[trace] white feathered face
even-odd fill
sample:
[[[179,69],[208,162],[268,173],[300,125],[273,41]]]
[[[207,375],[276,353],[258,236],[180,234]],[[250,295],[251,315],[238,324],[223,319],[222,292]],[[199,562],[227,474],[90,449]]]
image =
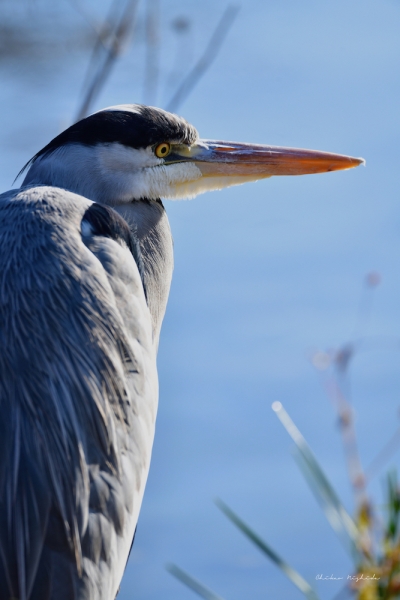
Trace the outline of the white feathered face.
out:
[[[362,159],[316,151],[199,139],[196,129],[181,118],[156,108],[133,105],[123,105],[103,110],[77,123],[55,138],[30,161],[31,167],[22,185],[43,184],[63,187],[99,202],[110,204],[122,204],[142,199],[177,199],[192,198],[204,192],[223,188],[276,175],[296,175],[318,173],[351,168],[363,163]]]

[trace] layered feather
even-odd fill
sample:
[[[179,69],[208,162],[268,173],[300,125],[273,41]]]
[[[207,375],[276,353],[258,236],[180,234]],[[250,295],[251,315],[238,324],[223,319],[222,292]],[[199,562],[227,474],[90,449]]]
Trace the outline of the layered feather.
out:
[[[141,276],[134,257],[124,240],[82,228],[82,221],[92,203],[84,198],[57,188],[35,187],[0,195],[0,457],[0,597],[24,600],[113,600],[122,577],[135,529],[149,466],[158,396],[152,321],[146,302]]]

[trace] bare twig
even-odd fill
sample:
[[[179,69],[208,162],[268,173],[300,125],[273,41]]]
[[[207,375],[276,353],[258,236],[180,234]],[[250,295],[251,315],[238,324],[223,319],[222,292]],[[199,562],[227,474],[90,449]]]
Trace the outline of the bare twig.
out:
[[[167,110],[175,112],[178,108],[191,92],[195,86],[216,58],[229,31],[239,11],[239,6],[229,5],[222,16],[206,48],[204,53],[193,68],[185,78],[171,99],[167,106]]]
[[[351,398],[349,380],[349,368],[361,341],[355,341],[346,344],[337,352],[333,362],[335,370],[335,376],[330,388],[338,412],[340,429],[351,483],[354,491],[357,506],[360,507],[367,504],[366,487],[366,478],[361,463],[354,423],[354,415],[350,400]],[[373,291],[379,284],[381,279],[379,273],[372,272],[366,275],[363,292],[361,296],[356,327],[354,336],[355,340],[365,334],[365,329],[371,312]]]
[[[207,587],[174,564],[167,564],[166,569],[175,577],[197,594],[205,600],[224,600]]]
[[[90,107],[100,92],[118,56],[123,52],[130,34],[133,28],[136,11],[139,0],[128,0],[128,1],[119,19],[114,19],[116,23],[112,29],[110,36],[110,41],[106,50],[106,54],[103,60],[97,60],[103,42],[98,37],[94,50],[92,60],[92,65],[96,60],[99,66],[95,72],[91,82],[88,87],[76,119],[79,120],[83,118],[88,114]],[[113,7],[117,4],[118,0],[113,3]],[[117,13],[115,8],[112,15]]]
[[[146,27],[146,62],[144,88],[144,99],[147,104],[153,104],[156,102],[159,74],[159,57],[160,35],[160,24],[159,22],[160,8],[159,0],[147,0]]]
[[[83,94],[92,84],[92,80],[100,67],[100,63],[104,57],[103,51],[108,52],[111,46],[117,42],[115,37],[118,19],[122,8],[122,3],[126,0],[112,0],[109,9],[108,14],[103,24],[98,24],[92,16],[88,14],[85,8],[80,0],[70,0],[71,4],[76,8],[89,24],[96,34],[96,41],[94,45],[87,69],[86,75],[84,79]]]
[[[375,271],[371,271],[366,276],[364,280],[364,284],[360,300],[355,328],[353,338],[355,339],[366,335],[366,328],[370,319],[374,294],[375,290],[381,283],[381,275]]]
[[[170,24],[172,32],[175,34],[176,41],[175,56],[172,62],[170,71],[167,78],[167,91],[166,95],[170,96],[177,87],[192,63],[193,45],[191,41],[191,37],[192,21],[187,17],[182,15],[175,18]]]
[[[343,444],[345,457],[347,464],[349,474],[349,478],[352,486],[357,507],[366,503],[366,482],[364,473],[362,467],[358,449],[357,438],[354,425],[354,412],[348,397],[343,390],[345,379],[340,386],[338,374],[328,383],[328,390],[336,407],[339,419],[339,426]],[[340,371],[337,357],[335,364],[337,371]],[[339,376],[345,375],[342,371]]]
[[[380,472],[383,466],[391,457],[396,451],[399,447],[400,443],[400,428],[398,428],[389,440],[370,464],[365,471],[365,476],[367,481],[370,481],[376,474]]]
[[[333,529],[354,558],[358,559],[360,557],[359,544],[359,538],[356,525],[341,502],[317,461],[306,441],[280,402],[273,402],[272,408],[289,434],[296,445],[295,458],[307,481]]]
[[[223,502],[219,498],[214,501],[218,507],[238,529],[270,559],[303,594],[308,600],[318,600],[318,597],[307,581],[287,563],[239,517]]]
[[[109,32],[105,30],[104,25],[100,24],[95,17],[89,13],[81,0],[69,0],[71,5],[81,16],[86,22],[92,30],[96,37],[96,42],[95,51],[99,43],[106,51],[108,49],[107,40],[108,42]],[[105,22],[108,23],[108,20]]]

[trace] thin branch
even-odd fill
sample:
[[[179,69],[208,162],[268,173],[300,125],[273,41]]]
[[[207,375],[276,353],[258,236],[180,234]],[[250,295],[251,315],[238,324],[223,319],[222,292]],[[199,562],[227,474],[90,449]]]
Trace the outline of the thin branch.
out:
[[[214,501],[218,507],[238,529],[263,552],[275,565],[279,567],[286,576],[303,594],[308,600],[318,600],[318,596],[305,579],[287,563],[269,546],[237,515],[223,502],[219,498]]]
[[[96,35],[96,39],[85,75],[82,93],[84,95],[85,90],[89,88],[92,83],[92,73],[96,73],[100,69],[100,64],[104,56],[103,52],[108,52],[113,44],[118,42],[115,38],[115,31],[117,27],[118,17],[121,11],[121,7],[123,0],[112,0],[109,9],[107,16],[102,24],[98,24],[96,20],[87,12],[81,0],[70,0],[71,5],[79,12],[87,22]]]
[[[339,425],[349,476],[355,499],[356,504],[359,508],[367,502],[366,487],[366,482],[360,458],[354,420],[354,411],[343,389],[346,379],[343,379],[341,386],[338,380],[338,376],[330,381],[329,390],[337,411],[339,419]],[[344,378],[347,372],[341,374]],[[336,360],[336,370],[338,371]]]
[[[168,104],[166,109],[172,112],[176,111],[181,104],[188,96],[201,78],[209,68],[216,58],[235,19],[239,11],[239,6],[229,5],[223,14],[202,56],[180,85]]]
[[[170,563],[166,565],[166,569],[175,577],[185,585],[205,600],[224,600],[221,597],[216,595],[213,591],[206,587],[200,582],[192,577],[187,573],[181,569],[177,566]]]
[[[380,472],[383,466],[392,456],[398,449],[400,445],[400,428],[398,428],[387,443],[385,445],[378,454],[372,461],[365,471],[365,477],[368,482]]]
[[[350,553],[357,561],[360,557],[359,542],[359,536],[356,524],[347,512],[321,468],[306,441],[280,402],[274,402],[272,408],[296,445],[296,452],[295,457],[306,479],[330,524],[336,533]]]
[[[146,62],[144,88],[144,95],[145,103],[152,104],[156,102],[159,73],[159,58],[160,36],[160,7],[159,0],[147,0],[146,27]]]
[[[108,42],[109,33],[106,29],[104,25],[102,25],[89,13],[81,0],[69,0],[69,2],[73,8],[77,11],[86,22],[92,30],[96,37],[96,43],[93,54],[97,53],[98,45],[101,45],[106,51],[108,49],[107,40]],[[108,29],[108,20],[106,20],[106,26]]]
[[[372,271],[365,276],[364,284],[359,302],[359,305],[353,337],[355,339],[365,336],[368,323],[371,316],[374,294],[377,287],[381,282],[381,276],[378,272]]]
[[[136,11],[139,0],[130,0],[127,4],[111,35],[111,41],[108,46],[104,60],[95,73],[85,95],[84,99],[78,112],[76,120],[84,118],[89,112],[91,106],[100,92],[106,81],[117,58],[123,51],[127,43],[130,34],[133,29]],[[92,61],[93,63],[101,43],[98,39],[95,47]]]

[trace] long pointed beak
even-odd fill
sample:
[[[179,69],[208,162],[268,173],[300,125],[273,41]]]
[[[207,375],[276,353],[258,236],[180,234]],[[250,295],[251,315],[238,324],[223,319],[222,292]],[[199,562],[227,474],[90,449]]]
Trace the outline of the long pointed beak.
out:
[[[193,161],[199,169],[204,177],[232,176],[259,179],[272,176],[313,174],[348,169],[364,164],[363,159],[343,155],[304,149],[290,148],[211,140],[200,140],[193,147],[181,146],[175,146],[171,154],[165,162]]]
[[[174,169],[175,181],[170,183],[163,197],[173,199],[193,197],[207,191],[216,190],[262,179],[277,175],[296,175],[313,174],[352,168],[364,163],[364,159],[336,154],[309,150],[210,140],[199,140],[195,145],[189,146],[174,144],[171,152],[164,160],[165,165],[171,165],[168,169],[171,176]]]

